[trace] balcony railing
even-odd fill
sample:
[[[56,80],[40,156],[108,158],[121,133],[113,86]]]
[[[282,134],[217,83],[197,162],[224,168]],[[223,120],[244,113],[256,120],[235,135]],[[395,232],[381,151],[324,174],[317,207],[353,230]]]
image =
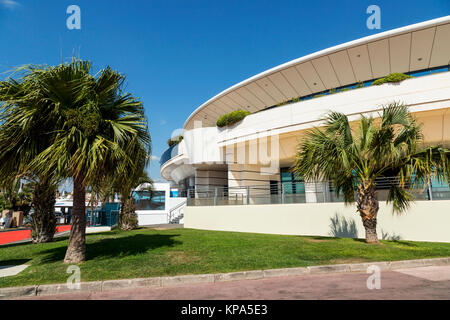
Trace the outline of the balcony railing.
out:
[[[105,203],[102,208],[98,208],[93,210],[87,209],[86,212],[86,223],[88,227],[94,227],[105,226],[114,227],[118,225],[118,221],[119,209],[120,203]]]
[[[163,164],[171,159],[177,155],[178,155],[178,145],[180,144],[177,144],[170,147],[161,155],[160,162],[160,166],[164,165]]]
[[[185,191],[187,195],[187,206],[208,206],[241,205],[277,204],[308,203],[325,203],[344,202],[342,195],[336,195],[330,182],[322,182],[315,185],[313,189],[306,188],[306,190],[303,182],[280,182],[267,185],[255,185],[243,187],[211,187],[207,190],[190,189]],[[424,184],[420,186],[412,185],[406,187],[416,201],[446,200],[450,200],[450,187],[444,185],[434,186],[431,184]],[[377,183],[377,188],[378,200],[381,202],[387,199],[390,185],[397,183],[395,178],[382,178]]]

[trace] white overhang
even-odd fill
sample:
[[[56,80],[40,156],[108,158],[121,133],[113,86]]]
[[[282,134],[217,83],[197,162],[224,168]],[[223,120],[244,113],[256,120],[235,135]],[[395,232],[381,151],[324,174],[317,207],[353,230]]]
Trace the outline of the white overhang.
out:
[[[189,117],[184,124],[184,129],[193,129],[195,121],[201,121],[201,127],[214,126],[219,116],[237,109],[244,109],[255,112],[291,99],[363,81],[379,78],[394,72],[404,73],[436,67],[450,65],[450,15],[444,17],[423,22],[369,36],[319,51],[283,64],[256,75],[225,90],[198,107]]]

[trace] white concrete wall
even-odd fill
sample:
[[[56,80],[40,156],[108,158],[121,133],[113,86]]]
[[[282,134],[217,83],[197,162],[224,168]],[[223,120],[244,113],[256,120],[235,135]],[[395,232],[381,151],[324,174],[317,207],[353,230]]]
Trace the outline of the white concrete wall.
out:
[[[144,211],[136,211],[136,212],[138,216],[138,222],[139,226],[150,225],[161,224],[165,224],[169,223],[168,220],[168,214],[164,211],[153,211],[148,210]]]
[[[176,197],[172,198],[169,198],[167,202],[165,203],[167,203],[169,207],[169,211],[171,210],[181,203],[186,201],[187,198],[185,197]]]
[[[215,127],[198,127],[198,128],[183,131],[183,149],[179,149],[179,154],[182,152],[189,157],[189,164],[218,163],[223,163],[224,159],[222,150],[218,145],[218,140],[219,128]]]
[[[212,191],[217,187],[223,188],[223,187],[228,185],[228,170],[211,169],[213,170],[197,169],[195,171],[195,191],[203,191],[207,190]]]
[[[305,204],[260,205],[185,207],[184,214],[184,227],[189,228],[211,230],[231,231],[261,233],[295,235],[326,236],[332,236],[365,238],[365,231],[355,205],[346,206],[342,203],[307,203]],[[402,215],[393,215],[391,207],[382,202],[380,204],[377,229],[379,238],[423,241],[450,242],[450,201],[418,201],[413,204],[408,212]],[[339,231],[333,233],[333,229]],[[333,219],[337,221],[333,224]]]
[[[174,208],[183,202],[186,202],[186,197],[180,197],[174,198],[166,197],[166,206],[165,210],[148,210],[136,211],[138,218],[138,224],[141,226],[146,225],[165,224],[170,223],[169,218],[169,213],[172,208]],[[177,212],[172,213],[175,215],[180,214]],[[181,207],[177,210],[183,210],[183,207]]]
[[[139,226],[147,225],[160,224],[164,224],[168,223],[168,215],[170,208],[170,183],[154,183],[152,188],[156,191],[165,191],[165,210],[137,210],[136,213],[138,216],[138,222]]]

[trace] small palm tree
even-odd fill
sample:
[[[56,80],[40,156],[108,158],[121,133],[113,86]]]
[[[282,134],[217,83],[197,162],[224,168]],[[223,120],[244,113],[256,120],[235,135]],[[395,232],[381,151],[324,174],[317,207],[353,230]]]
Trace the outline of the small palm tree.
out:
[[[31,217],[31,235],[32,243],[37,243],[52,242],[56,229],[56,219],[54,211],[56,189],[58,184],[51,180],[34,177],[29,175],[22,179],[18,176],[6,177],[2,177],[2,190],[0,193],[0,209],[10,209],[16,211],[22,211],[26,217],[33,206],[34,211]]]
[[[416,187],[427,183],[432,176],[448,179],[450,151],[441,147],[433,146],[424,148],[420,148],[422,141],[421,127],[403,104],[393,103],[384,107],[379,120],[371,117],[361,116],[358,130],[353,130],[346,115],[332,111],[326,118],[324,127],[310,130],[300,145],[293,168],[295,175],[308,181],[331,180],[336,194],[342,193],[345,204],[354,203],[356,194],[357,209],[361,217],[366,233],[366,243],[377,243],[378,239],[376,229],[379,204],[377,196],[377,178],[395,177],[390,183],[387,202],[392,203],[394,212],[404,212],[409,206],[413,198],[409,190],[412,186]]]
[[[142,170],[141,172],[137,171],[135,175],[131,176],[129,180],[125,183],[124,183],[120,189],[121,199],[122,204],[121,209],[119,220],[119,227],[123,230],[132,230],[138,227],[138,220],[137,215],[135,211],[135,200],[132,195],[133,190],[139,186],[145,184],[145,190],[151,190],[153,183],[149,177],[146,171]]]
[[[0,210],[6,209],[16,211],[22,211],[26,215],[28,214],[31,208],[32,200],[32,184],[28,181],[23,180],[18,176],[12,176],[2,179],[0,185]]]
[[[120,194],[121,204],[119,219],[119,228],[123,230],[132,230],[138,228],[138,218],[135,209],[135,201],[132,194],[134,189],[142,185],[146,186],[141,190],[147,190],[152,191],[153,182],[143,167],[141,169],[137,170],[132,174],[128,175],[123,174],[112,177],[108,180],[103,179],[93,186],[94,193],[98,195],[102,200],[104,202],[115,194]],[[143,159],[143,164],[148,162]]]

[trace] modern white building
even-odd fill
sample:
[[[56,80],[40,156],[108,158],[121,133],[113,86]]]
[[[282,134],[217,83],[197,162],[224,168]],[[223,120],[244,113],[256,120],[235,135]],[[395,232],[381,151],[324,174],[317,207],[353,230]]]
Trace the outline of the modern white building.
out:
[[[193,111],[184,124],[182,141],[165,152],[161,158],[161,176],[185,191],[189,199],[185,215],[185,226],[209,229],[298,234],[326,234],[327,230],[313,231],[305,227],[294,229],[298,216],[283,217],[289,203],[296,206],[294,210],[306,212],[309,206],[326,205],[326,220],[343,207],[332,191],[328,182],[306,182],[295,179],[290,171],[298,147],[307,129],[320,125],[324,115],[331,110],[345,113],[353,121],[363,114],[376,116],[385,104],[396,101],[405,103],[423,126],[424,142],[428,144],[450,144],[450,34],[450,15],[366,37],[319,51],[275,67],[236,84],[213,97]],[[436,180],[427,189],[417,193],[417,200],[427,201],[426,210],[432,210],[432,203],[443,202],[448,209],[445,217],[438,217],[450,222],[450,189]],[[219,128],[215,125],[219,117],[235,110],[249,110],[251,114],[232,126]],[[372,82],[392,73],[403,73],[414,77],[401,82],[372,86]],[[424,240],[450,241],[450,237],[417,234],[412,231],[400,238]],[[255,216],[243,214],[249,210],[269,210],[263,221],[255,226]],[[395,230],[380,221],[380,225],[394,235]],[[228,217],[224,219],[224,205],[237,205],[232,208],[227,206]],[[380,186],[380,200],[383,200],[383,191]],[[279,216],[271,218],[270,211]]]
[[[180,197],[172,191],[169,183],[154,183],[151,191],[146,190],[146,184],[140,185],[137,189],[133,191],[133,196],[135,199],[135,206],[138,217],[138,223],[140,226],[149,225],[154,225],[176,223],[183,223],[183,210],[186,203],[186,198]]]

